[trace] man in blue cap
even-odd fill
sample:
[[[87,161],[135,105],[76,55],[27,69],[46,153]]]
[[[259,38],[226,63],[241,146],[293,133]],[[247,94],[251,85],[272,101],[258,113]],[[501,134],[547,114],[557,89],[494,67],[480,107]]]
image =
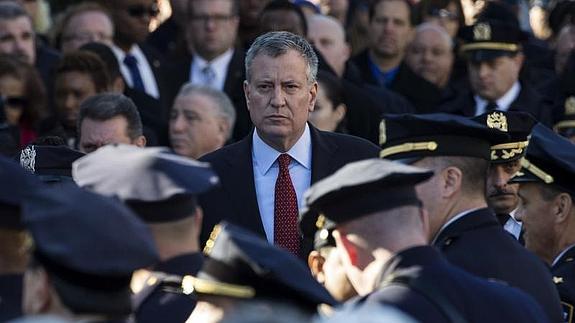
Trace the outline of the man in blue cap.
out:
[[[53,314],[69,318],[75,321],[106,322],[124,322],[132,312],[130,282],[134,271],[151,265],[157,261],[158,257],[151,235],[146,226],[128,209],[116,200],[82,190],[72,184],[66,184],[55,190],[49,187],[36,190],[27,197],[22,208],[24,223],[32,236],[34,243],[32,258],[24,277],[23,309],[26,315]]]
[[[382,150],[379,157],[410,163],[415,166],[426,168],[436,172],[431,179],[416,186],[418,195],[429,214],[430,233],[429,241],[440,250],[450,262],[471,273],[484,278],[501,280],[526,292],[539,302],[552,322],[561,321],[561,309],[559,297],[551,279],[549,272],[537,257],[527,251],[511,236],[505,232],[492,211],[488,207],[485,195],[485,184],[493,145],[509,138],[504,132],[479,124],[472,120],[462,117],[444,114],[430,114],[428,115],[407,115],[387,116],[381,122],[380,140]]]
[[[170,153],[167,148],[140,148],[129,145],[105,146],[77,161],[73,164],[73,174],[77,184],[99,194],[117,197],[133,210],[150,228],[160,256],[160,262],[152,268],[152,272],[146,281],[144,289],[135,296],[136,318],[139,323],[164,321],[175,322],[184,322],[196,305],[194,299],[179,292],[182,279],[185,275],[195,275],[201,267],[203,257],[200,251],[199,240],[202,218],[202,211],[197,202],[198,195],[211,189],[218,184],[218,177],[207,163],[202,163]]]
[[[534,127],[525,158],[522,161],[522,170],[511,181],[520,184],[519,193],[522,202],[518,215],[524,223],[526,248],[540,257],[549,265],[554,276],[553,280],[560,294],[564,311],[564,322],[572,322],[573,318],[575,302],[575,244],[575,145],[540,124]]]
[[[0,321],[3,322],[21,316],[22,284],[22,278],[28,262],[27,246],[29,242],[29,236],[24,227],[21,220],[21,208],[26,192],[34,188],[39,184],[33,177],[12,161],[0,156],[0,203]]]
[[[498,141],[491,146],[491,151],[489,171],[487,179],[486,194],[489,207],[494,210],[498,220],[507,232],[511,234],[522,243],[521,228],[521,222],[517,221],[515,213],[519,204],[519,198],[517,194],[518,188],[518,184],[514,184],[508,183],[509,179],[521,168],[521,159],[525,154],[527,148],[529,136],[533,127],[537,122],[530,114],[520,111],[493,111],[481,115],[474,118],[475,121],[488,127],[499,130],[509,135],[508,139]]]
[[[431,171],[385,160],[370,159],[348,164],[329,177],[313,185],[306,193],[306,205],[309,209],[308,214],[320,213],[319,224],[326,218],[335,222],[334,238],[347,276],[361,297],[352,302],[351,306],[361,307],[376,303],[393,305],[422,322],[547,322],[545,313],[533,299],[524,293],[497,282],[489,282],[476,277],[451,264],[434,248],[428,245],[427,235],[429,219],[417,196],[415,186],[434,175]]]
[[[206,259],[197,277],[187,276],[182,285],[184,293],[195,293],[198,297],[198,305],[190,317],[190,322],[215,322],[233,316],[234,311],[246,304],[260,304],[268,310],[272,310],[277,306],[284,306],[295,310],[306,316],[310,316],[316,313],[319,305],[324,304],[334,306],[338,304],[328,292],[314,279],[309,270],[299,259],[289,252],[271,244],[246,229],[230,223],[223,222],[215,226],[204,249]]]

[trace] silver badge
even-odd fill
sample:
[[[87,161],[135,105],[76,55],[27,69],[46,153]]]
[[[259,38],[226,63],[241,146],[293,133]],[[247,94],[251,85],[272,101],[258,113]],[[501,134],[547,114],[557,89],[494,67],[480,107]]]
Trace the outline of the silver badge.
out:
[[[23,150],[22,151],[20,157],[20,164],[23,168],[35,173],[35,163],[36,153],[35,149],[33,145],[29,145]]]

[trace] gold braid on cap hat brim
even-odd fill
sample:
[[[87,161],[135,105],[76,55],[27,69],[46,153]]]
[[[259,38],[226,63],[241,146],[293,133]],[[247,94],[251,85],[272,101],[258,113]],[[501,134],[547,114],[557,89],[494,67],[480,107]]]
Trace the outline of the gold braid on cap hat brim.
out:
[[[476,50],[498,50],[514,52],[521,50],[521,46],[517,44],[510,43],[492,42],[479,42],[475,43],[471,43],[461,46],[461,52]]]

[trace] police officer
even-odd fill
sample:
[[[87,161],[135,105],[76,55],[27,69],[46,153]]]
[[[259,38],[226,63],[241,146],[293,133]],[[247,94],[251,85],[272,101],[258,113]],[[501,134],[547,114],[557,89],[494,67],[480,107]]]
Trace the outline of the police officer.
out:
[[[527,113],[519,111],[495,111],[486,113],[474,118],[478,123],[485,125],[490,128],[497,129],[509,135],[509,139],[502,140],[497,142],[491,146],[491,162],[487,179],[486,193],[488,206],[494,210],[498,220],[503,225],[504,229],[513,235],[517,240],[522,241],[521,232],[521,223],[516,220],[515,213],[519,203],[519,198],[517,194],[518,184],[512,184],[508,183],[509,179],[521,168],[520,160],[525,154],[529,136],[533,127],[537,122],[532,116]]]
[[[379,159],[370,159],[349,164],[331,176],[313,185],[306,194],[305,202],[309,209],[320,214],[320,223],[324,217],[336,222],[334,237],[345,271],[354,287],[362,297],[350,305],[359,307],[374,303],[391,304],[422,322],[548,322],[542,308],[527,294],[499,283],[482,280],[452,265],[434,248],[427,245],[428,214],[422,208],[414,186],[430,178],[434,173],[423,169]]]
[[[33,177],[12,161],[4,157],[0,157],[0,203],[0,247],[0,292],[0,322],[4,322],[17,317],[21,316],[22,284],[22,278],[28,261],[27,246],[29,242],[29,235],[25,230],[21,220],[21,205],[27,192],[33,189],[39,184]]]
[[[450,262],[471,273],[484,278],[501,280],[526,292],[541,304],[551,322],[559,322],[561,314],[560,300],[548,270],[540,260],[521,246],[515,239],[505,232],[497,220],[493,211],[488,208],[485,193],[486,176],[491,156],[491,146],[510,138],[504,133],[460,116],[442,114],[402,115],[384,117],[381,123],[381,152],[379,157],[407,162],[417,166],[433,170],[435,174],[431,179],[417,186],[417,193],[430,215],[430,234],[429,239],[444,255]]]
[[[157,322],[161,321],[184,322],[195,306],[195,300],[180,292],[182,276],[196,274],[201,266],[203,258],[199,245],[199,234],[201,227],[202,211],[197,202],[196,196],[214,187],[218,182],[218,178],[207,163],[202,163],[170,153],[167,148],[140,148],[128,145],[105,146],[74,163],[73,175],[78,185],[107,196],[116,196],[126,203],[150,228],[160,255],[161,262],[155,265],[145,283],[145,288],[135,296],[137,322]]]
[[[130,283],[132,274],[135,270],[149,266],[156,262],[158,257],[151,235],[145,225],[128,209],[116,200],[85,191],[72,184],[64,184],[56,190],[49,187],[36,190],[25,201],[22,209],[24,222],[34,241],[34,248],[31,261],[24,275],[23,310],[26,315],[53,314],[67,317],[75,321],[104,322],[125,322],[132,311]]]
[[[536,254],[551,266],[554,281],[560,294],[564,310],[564,316],[565,322],[572,322],[575,302],[575,234],[575,145],[541,125],[537,125],[534,129],[525,158],[523,159],[521,172],[511,181],[520,184],[519,193],[522,202],[522,206],[518,214],[524,224],[526,248]]]
[[[315,314],[319,305],[324,304],[334,306],[339,303],[314,279],[309,270],[297,257],[287,251],[272,245],[252,232],[227,222],[220,222],[211,233],[204,249],[206,259],[197,277],[188,276],[183,282],[184,293],[195,293],[198,297],[198,303],[188,322],[214,322],[232,317],[235,311],[251,304],[260,304],[268,310],[273,310],[278,305],[288,307],[308,317]]]

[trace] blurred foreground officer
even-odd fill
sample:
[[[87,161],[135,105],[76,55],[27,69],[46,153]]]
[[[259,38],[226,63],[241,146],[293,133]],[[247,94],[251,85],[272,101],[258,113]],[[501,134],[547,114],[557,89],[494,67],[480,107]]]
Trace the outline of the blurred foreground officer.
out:
[[[22,278],[28,262],[28,255],[27,250],[30,241],[28,233],[24,229],[21,219],[21,206],[26,192],[32,189],[38,184],[33,177],[12,161],[0,156],[0,203],[0,322],[4,322],[17,317],[21,316],[22,284]]]
[[[522,162],[523,167],[520,173],[511,180],[515,183],[520,183],[519,194],[522,204],[518,214],[524,225],[526,247],[540,257],[552,267],[553,279],[559,291],[564,309],[564,316],[565,322],[572,322],[575,303],[575,230],[575,145],[541,125],[537,125],[534,129],[525,158]]]
[[[79,185],[102,195],[117,197],[128,205],[150,228],[160,256],[160,262],[153,267],[153,271],[146,282],[146,287],[135,296],[136,318],[138,322],[184,322],[195,306],[195,300],[179,291],[183,275],[196,275],[201,266],[203,259],[199,246],[199,235],[201,227],[202,212],[197,203],[196,196],[214,187],[218,182],[218,178],[207,163],[202,163],[170,153],[167,148],[140,148],[128,145],[104,147],[74,163],[74,178]]]
[[[184,293],[195,293],[198,297],[198,304],[187,322],[200,323],[215,322],[234,316],[234,312],[244,305],[260,304],[263,310],[270,310],[279,305],[293,309],[308,317],[315,314],[319,305],[324,304],[335,306],[337,303],[323,287],[314,280],[309,270],[298,258],[286,251],[272,245],[249,231],[232,224],[223,222],[214,228],[204,250],[207,256],[203,266],[197,277],[185,276],[182,286]]]
[[[422,209],[414,186],[430,178],[434,173],[423,169],[379,159],[372,159],[348,164],[331,176],[313,185],[306,194],[306,203],[312,212],[318,212],[336,223],[334,237],[342,258],[343,266],[351,282],[362,297],[350,304],[358,307],[380,303],[393,305],[422,322],[547,322],[545,314],[539,305],[530,297],[518,290],[496,282],[489,282],[473,276],[447,262],[436,249],[427,245],[428,213]]]
[[[64,182],[73,182],[72,177],[72,163],[79,158],[84,157],[84,153],[74,150],[66,146],[62,139],[61,145],[29,145],[20,152],[19,161],[21,166],[25,169],[35,174],[43,182],[47,184],[54,185]]]
[[[516,220],[516,212],[519,202],[519,198],[517,194],[519,184],[512,184],[508,183],[509,179],[521,168],[521,159],[525,154],[529,136],[533,127],[537,122],[532,116],[527,113],[518,111],[494,111],[478,116],[474,120],[490,128],[497,129],[509,135],[508,139],[502,140],[497,142],[491,146],[491,162],[488,174],[486,192],[488,206],[494,210],[498,220],[503,226],[505,230],[512,234],[515,238],[521,241],[521,223]]]
[[[548,270],[540,260],[521,246],[517,241],[504,230],[497,220],[493,211],[488,208],[485,193],[485,186],[492,146],[509,138],[505,133],[462,117],[444,114],[430,114],[428,115],[403,115],[386,117],[381,124],[382,158],[405,161],[416,166],[433,170],[435,174],[431,179],[417,186],[417,193],[429,215],[429,239],[435,247],[439,248],[450,262],[471,273],[484,278],[501,280],[526,292],[541,304],[551,322],[561,322],[561,309],[559,297],[553,285],[552,278]]]
[[[158,257],[151,235],[145,225],[123,205],[115,200],[82,190],[70,184],[61,187],[57,190],[46,188],[38,190],[27,199],[23,206],[24,222],[34,241],[32,260],[24,276],[23,309],[26,315],[54,314],[80,321],[99,322],[124,322],[132,311],[130,288],[132,272],[155,263]]]

